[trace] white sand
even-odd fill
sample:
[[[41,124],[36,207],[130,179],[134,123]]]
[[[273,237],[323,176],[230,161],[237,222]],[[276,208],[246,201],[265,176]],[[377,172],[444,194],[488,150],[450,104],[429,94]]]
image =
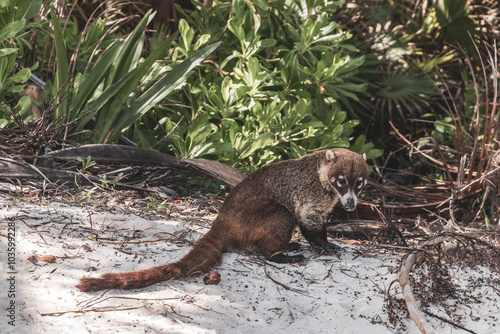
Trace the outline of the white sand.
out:
[[[209,229],[209,219],[148,216],[134,209],[127,213],[120,204],[114,209],[93,209],[71,202],[13,200],[11,196],[0,195],[0,310],[0,333],[296,333],[420,333],[414,323],[403,313],[396,327],[389,323],[384,300],[388,287],[397,278],[402,253],[394,253],[359,245],[343,245],[344,251],[340,260],[331,256],[315,257],[304,243],[302,253],[311,258],[301,266],[294,264],[264,264],[262,256],[249,257],[243,252],[225,254],[223,264],[216,269],[223,278],[218,285],[204,285],[202,276],[179,281],[164,282],[138,291],[124,291],[114,290],[96,293],[81,293],[74,287],[82,276],[97,276],[109,272],[124,272],[142,269],[176,260],[186,254],[190,247],[188,243],[159,241],[151,243],[128,244],[122,249],[130,254],[119,251],[120,245],[90,240],[90,219],[94,231],[99,231],[100,237],[123,241],[127,237],[136,237],[131,241],[140,241],[179,237],[195,241]],[[500,299],[498,290],[479,284],[476,288],[480,303],[471,302],[457,307],[457,314],[463,312],[461,325],[477,333],[500,333]],[[8,221],[16,225],[15,249],[17,255],[13,275],[8,265]],[[455,272],[455,280],[466,288],[470,281],[462,275],[491,275],[487,270],[464,268]],[[438,333],[467,333],[431,317],[430,322]],[[36,266],[26,259],[33,254],[57,256],[56,263],[39,262]],[[9,325],[8,308],[10,301],[15,301],[15,326]],[[15,298],[9,298],[9,277],[15,278]],[[401,298],[399,283],[393,283],[390,292],[392,296]],[[443,317],[451,318],[437,307],[431,307],[430,311]],[[265,271],[275,280],[294,290],[289,290],[267,278]],[[97,271],[85,272],[88,267],[95,267]]]

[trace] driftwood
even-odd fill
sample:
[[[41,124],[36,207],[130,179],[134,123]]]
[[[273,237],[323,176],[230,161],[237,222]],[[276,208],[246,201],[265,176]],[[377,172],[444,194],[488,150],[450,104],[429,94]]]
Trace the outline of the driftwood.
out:
[[[403,259],[403,263],[401,268],[400,277],[400,283],[402,291],[406,304],[410,316],[415,323],[419,329],[423,334],[428,334],[435,333],[434,329],[428,324],[423,313],[419,310],[415,299],[412,290],[409,280],[409,274],[414,263],[415,263],[417,256],[416,252],[413,252],[407,256]]]
[[[81,173],[70,171],[36,166],[28,163],[7,158],[0,157],[0,179],[11,179],[35,181],[44,181],[50,184],[58,183],[59,184],[73,184],[75,183],[84,185],[93,184],[100,184],[101,182],[99,178],[91,175],[82,175]],[[142,191],[149,191],[148,189],[138,188],[121,183],[117,183],[115,189],[130,189]]]
[[[159,152],[147,149],[130,146],[106,144],[98,144],[94,145],[87,145],[55,151],[46,154],[39,157],[40,160],[54,160],[76,161],[78,157],[84,158],[91,155],[93,161],[100,163],[132,163],[137,164],[160,165],[168,167],[184,169],[190,166],[194,167],[208,175],[224,182],[232,186],[236,185],[244,179],[245,175],[235,168],[215,161],[204,159],[181,159]]]
[[[181,159],[165,154],[159,152],[132,146],[108,144],[91,144],[54,151],[48,153],[37,157],[38,162],[42,164],[50,163],[52,160],[67,161],[77,161],[78,157],[86,158],[87,156],[91,156],[93,160],[99,163],[128,163],[155,164],[179,168],[185,168],[186,164],[181,162]]]
[[[409,275],[413,266],[417,259],[419,252],[417,251],[413,251],[404,258],[400,273],[400,283],[403,295],[404,296],[407,308],[412,319],[423,334],[428,334],[435,333],[434,329],[427,323],[423,313],[419,310],[415,299],[412,290],[409,279]],[[423,243],[423,246],[432,246],[438,244],[447,238],[445,236],[438,236]]]
[[[6,158],[0,158],[0,179],[45,180],[49,182],[72,182],[82,177],[79,173],[55,168],[51,168],[55,161],[76,161],[80,157],[85,158],[90,155],[93,160],[99,163],[115,163],[157,165],[179,169],[194,168],[212,177],[234,186],[247,176],[235,168],[215,161],[204,159],[181,159],[162,153],[146,149],[122,145],[98,144],[100,145],[87,145],[55,151],[33,158],[34,163],[30,164],[23,161]],[[99,182],[98,177],[86,176],[90,182]],[[118,182],[117,188],[133,188]],[[86,183],[85,177],[81,182]]]
[[[226,183],[232,186],[236,186],[247,176],[235,168],[215,161],[206,159],[199,158],[197,159],[182,159],[181,162],[185,163],[198,169],[209,175]]]

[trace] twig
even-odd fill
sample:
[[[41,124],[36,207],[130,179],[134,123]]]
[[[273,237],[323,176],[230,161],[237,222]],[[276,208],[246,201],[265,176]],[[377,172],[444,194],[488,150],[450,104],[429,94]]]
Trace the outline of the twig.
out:
[[[115,296],[111,296],[104,298],[102,298],[106,292],[110,290],[107,290],[107,291],[99,296],[100,297],[95,298],[91,298],[91,300],[86,300],[81,302],[77,304],[77,307],[83,303],[87,303],[83,307],[84,309],[102,302],[112,299],[123,299],[127,300],[146,301],[155,301],[176,300],[181,300],[181,298],[179,297],[165,298],[143,298],[135,297]]]
[[[498,293],[496,294],[500,296],[500,290],[492,285],[487,285],[487,286],[492,288]]]
[[[356,276],[350,275],[346,273],[349,271],[354,271],[351,269],[340,269],[340,273],[341,272],[345,275],[351,278],[362,279],[368,279],[366,278],[359,277],[359,276],[356,272]]]
[[[333,264],[332,264],[327,273],[327,275],[322,279],[324,280],[330,277],[331,277],[331,275],[333,268]]]
[[[168,132],[163,138],[158,141],[153,145],[149,148],[152,149],[161,142],[165,139],[171,135],[171,134],[178,126],[184,118],[184,116],[182,116],[180,120],[175,124],[171,131]]]
[[[279,285],[287,290],[302,294],[304,294],[305,296],[306,291],[293,288],[290,287],[282,283],[271,277],[267,271],[267,262],[265,261],[263,261],[264,265],[264,272],[267,277],[274,283]]]
[[[23,220],[25,219],[19,218],[19,220],[25,224],[28,227],[32,229],[36,232],[38,233],[39,237],[43,240],[45,244],[49,244],[48,243],[44,238],[40,231],[39,231],[34,227],[39,226],[46,226],[44,225],[38,224],[34,225],[30,225]]]
[[[443,162],[439,160],[432,157],[419,149],[415,147],[415,145],[402,135],[390,120],[389,124],[392,128],[401,139],[408,145],[414,149],[420,154],[425,157],[430,161],[434,163],[438,166],[444,167],[444,166]]]
[[[451,325],[455,327],[463,330],[470,333],[477,334],[477,333],[462,326],[444,318],[434,314],[426,310],[422,310],[422,312],[428,315],[436,318]]]
[[[121,311],[125,311],[137,309],[141,308],[144,306],[139,306],[137,307],[133,307],[117,309],[100,308],[96,308],[87,310],[75,310],[56,312],[46,313],[42,313],[39,315],[44,316],[58,316],[69,313],[77,313],[98,312],[106,312]]]
[[[458,172],[457,183],[455,188],[452,192],[452,195],[449,204],[450,222],[453,227],[458,231],[460,231],[460,228],[457,223],[456,220],[454,212],[454,205],[455,201],[458,197],[458,194],[461,193],[462,189],[462,183],[464,175],[465,167],[467,156],[463,155],[460,160],[459,170]]]
[[[482,181],[488,177],[490,175],[499,171],[500,170],[500,166],[492,170],[485,174],[484,174],[480,177],[475,179],[469,183],[466,184],[461,187],[460,192],[463,193],[463,191],[470,187],[474,184]],[[453,195],[452,195],[437,206],[435,207],[438,208],[442,206],[453,199]],[[459,199],[462,197],[458,196]]]
[[[225,313],[223,313],[219,312],[212,309],[203,307],[199,305],[198,305],[191,300],[187,300],[185,301],[181,299],[181,301],[183,301],[188,304],[193,305],[205,311],[212,312],[216,313],[221,315]]]
[[[427,250],[420,248],[414,248],[407,246],[402,246],[387,244],[379,244],[378,247],[389,249],[410,250],[408,251],[410,251],[428,252]]]
[[[46,181],[50,183],[54,183],[49,179],[48,178],[48,177],[41,172],[36,166],[30,164],[26,164],[31,168],[37,173],[41,176],[43,177],[44,181]]]
[[[179,242],[183,242],[187,243],[191,242],[187,239],[183,238],[157,238],[159,239],[149,240],[129,241],[103,241],[103,239],[99,239],[100,242],[112,244],[133,244],[150,243],[162,241]]]

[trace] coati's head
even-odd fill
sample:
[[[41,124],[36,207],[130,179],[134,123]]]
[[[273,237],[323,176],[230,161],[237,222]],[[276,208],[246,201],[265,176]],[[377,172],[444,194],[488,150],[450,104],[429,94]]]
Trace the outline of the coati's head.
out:
[[[326,162],[320,169],[320,178],[323,178],[322,182],[326,182],[338,195],[343,207],[348,211],[353,211],[356,207],[358,200],[358,195],[366,184],[368,176],[368,169],[366,163],[366,154],[360,155],[346,149],[333,149],[326,151]]]

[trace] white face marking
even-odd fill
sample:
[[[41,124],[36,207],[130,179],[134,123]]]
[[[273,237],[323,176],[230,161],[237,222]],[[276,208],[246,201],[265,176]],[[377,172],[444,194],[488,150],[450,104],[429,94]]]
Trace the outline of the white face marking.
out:
[[[335,183],[336,178],[334,176],[332,177],[331,178],[331,183]]]
[[[340,200],[344,208],[348,211],[352,211],[356,209],[358,199],[357,198],[356,194],[351,190],[348,191],[348,192],[340,197]]]

